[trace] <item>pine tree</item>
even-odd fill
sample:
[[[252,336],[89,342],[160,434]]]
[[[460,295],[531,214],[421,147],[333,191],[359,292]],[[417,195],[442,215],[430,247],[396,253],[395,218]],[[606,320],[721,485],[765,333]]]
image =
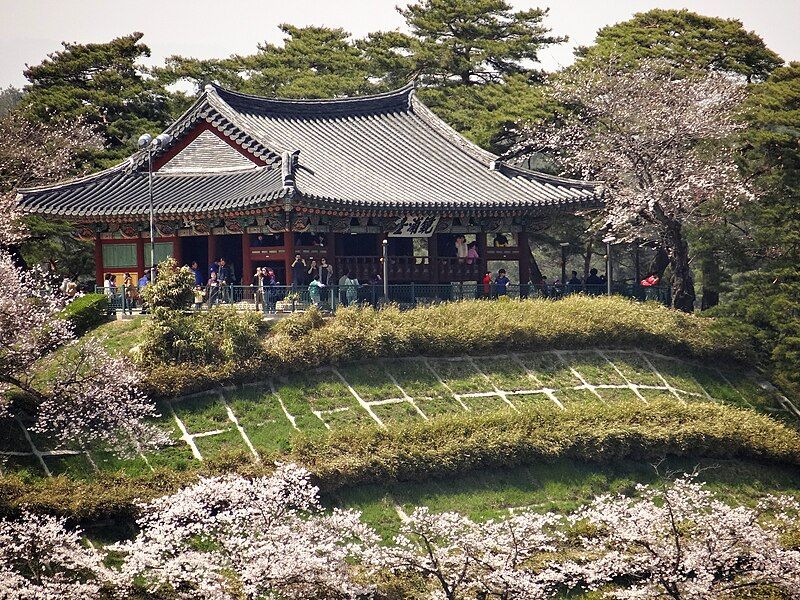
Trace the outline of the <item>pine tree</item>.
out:
[[[637,13],[632,19],[599,29],[593,45],[576,48],[579,65],[603,63],[613,58],[620,62],[636,62],[645,58],[667,60],[675,66],[682,66],[690,70],[719,71],[744,76],[748,82],[763,80],[777,67],[784,63],[782,59],[767,47],[762,38],[753,32],[746,31],[740,21],[702,15],[686,10],[654,9],[644,13]]]
[[[95,158],[99,164],[104,159],[117,160],[135,149],[136,140],[141,133],[161,130],[169,121],[167,94],[158,83],[147,75],[139,60],[150,55],[150,49],[140,41],[144,34],[137,32],[102,43],[79,44],[75,43],[63,43],[63,50],[51,54],[41,64],[27,68],[24,74],[30,83],[25,88],[25,96],[20,105],[27,118],[41,123],[56,124],[78,121],[94,127],[103,138],[108,150]]]

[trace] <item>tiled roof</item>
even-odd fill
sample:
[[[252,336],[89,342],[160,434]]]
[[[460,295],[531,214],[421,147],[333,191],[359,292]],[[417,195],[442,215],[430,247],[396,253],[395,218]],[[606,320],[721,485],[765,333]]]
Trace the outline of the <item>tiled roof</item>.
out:
[[[154,207],[159,216],[209,213],[214,214],[227,211],[256,208],[284,195],[280,171],[269,167],[257,167],[250,169],[199,174],[156,172],[153,177]],[[32,189],[21,194],[19,203],[22,210],[65,218],[104,217],[137,217],[149,215],[148,173],[139,171],[133,172],[117,167],[100,173],[64,184]]]
[[[251,169],[254,165],[253,161],[232,147],[217,135],[208,130],[204,130],[175,156],[170,158],[158,171],[162,173],[167,172],[191,172],[195,173],[245,169]]]
[[[594,185],[528,171],[497,163],[497,157],[466,140],[437,117],[415,97],[413,88],[409,86],[395,92],[367,97],[337,100],[277,100],[244,95],[216,88],[208,94],[218,97],[244,129],[276,151],[299,151],[298,167],[295,174],[297,190],[301,195],[330,205],[362,208],[397,207],[409,209],[547,207],[588,203],[597,199]]]
[[[459,135],[416,99],[412,85],[392,92],[364,97],[327,100],[271,99],[246,95],[209,85],[194,105],[168,129],[177,144],[201,122],[229,141],[218,144],[204,133],[167,163],[167,169],[157,174],[156,200],[158,213],[210,212],[259,207],[282,195],[281,156],[287,153],[298,156],[293,169],[294,203],[341,210],[521,210],[534,214],[556,210],[572,210],[600,204],[599,194],[595,184],[546,175],[505,164]],[[20,190],[20,206],[32,212],[65,216],[100,217],[140,214],[146,210],[146,155],[140,151],[123,164],[90,177],[43,188]],[[252,156],[253,168],[221,173],[212,166],[217,155],[221,167],[231,167],[230,144],[235,144],[245,156]],[[184,174],[166,174],[177,166]]]

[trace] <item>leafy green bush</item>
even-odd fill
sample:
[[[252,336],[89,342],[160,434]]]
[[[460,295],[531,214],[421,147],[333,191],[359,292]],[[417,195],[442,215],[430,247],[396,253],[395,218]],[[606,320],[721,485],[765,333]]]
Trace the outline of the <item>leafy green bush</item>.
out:
[[[761,363],[770,373],[776,382],[793,395],[800,396],[800,274],[795,264],[790,267],[769,272],[759,271],[744,274],[736,280],[736,288],[728,296],[726,303],[708,311],[712,315],[726,317],[719,320],[728,331],[744,331],[755,344],[760,355]]]
[[[103,294],[88,294],[75,298],[71,303],[66,306],[62,313],[63,317],[71,322],[76,335],[80,336],[100,325],[108,319],[109,311],[109,299]]]
[[[671,310],[655,303],[641,303],[617,297],[591,297],[576,294],[560,301],[532,300],[502,302],[468,301],[402,311],[392,306],[377,310],[370,308],[346,308],[325,322],[316,310],[293,316],[276,326],[270,336],[255,326],[261,316],[242,312],[240,326],[225,327],[224,323],[238,323],[236,316],[221,320],[214,311],[192,315],[155,316],[152,333],[143,349],[152,389],[178,395],[202,389],[207,380],[216,384],[261,379],[320,366],[391,357],[419,355],[434,356],[597,347],[642,348],[675,355],[744,362],[752,359],[753,350],[745,334],[720,327],[717,321]],[[184,364],[191,364],[200,377],[186,378]],[[204,367],[216,374],[209,380],[201,375]]]
[[[344,430],[321,437],[298,436],[293,442],[291,458],[312,470],[327,489],[358,483],[415,480],[446,476],[473,469],[512,466],[564,458],[609,464],[622,459],[656,461],[667,456],[698,458],[746,458],[800,465],[800,432],[769,417],[746,410],[708,403],[685,404],[670,400],[660,400],[645,405],[638,401],[620,402],[613,405],[587,404],[579,410],[563,411],[551,406],[526,409],[519,414],[500,412],[483,415],[446,415],[421,424],[391,427],[385,431],[372,428]]]
[[[441,356],[509,351],[526,351],[596,347],[636,347],[670,354],[734,361],[746,361],[752,358],[752,350],[746,336],[720,329],[715,321],[671,310],[655,303],[641,303],[616,297],[593,297],[575,295],[559,301],[537,300],[498,302],[474,301],[448,303],[405,311],[391,306],[377,311],[370,308],[352,308],[341,310],[322,327],[309,329],[301,338],[278,330],[266,345],[267,363],[285,372],[326,364],[338,364],[381,357],[421,355]]]
[[[149,367],[153,367],[165,364],[196,365],[220,365],[228,361],[243,363],[262,354],[262,338],[268,327],[259,313],[237,311],[231,307],[216,307],[208,311],[192,313],[166,309],[156,312],[150,322],[146,324],[140,351],[143,363]]]
[[[15,475],[0,476],[0,515],[12,513],[24,504],[31,509],[86,519],[131,518],[136,499],[146,500],[169,493],[203,476],[235,471],[251,477],[270,473],[275,460],[295,462],[309,467],[323,490],[332,491],[347,485],[419,480],[454,476],[473,469],[503,467],[566,459],[612,464],[623,459],[655,461],[667,456],[691,458],[746,459],[800,465],[800,433],[769,417],[746,410],[708,403],[687,404],[664,400],[644,404],[634,401],[610,405],[588,404],[579,411],[561,411],[552,405],[513,413],[505,411],[483,415],[444,415],[415,425],[393,426],[385,430],[374,427],[341,430],[322,437],[295,436],[289,451],[278,454],[257,447],[263,461],[255,464],[247,451],[228,452],[179,472],[159,469],[154,473],[132,478],[121,473],[99,472],[93,480],[73,480],[63,476],[26,481]]]
[[[164,309],[180,310],[189,307],[194,298],[195,277],[191,270],[186,266],[179,268],[176,261],[170,257],[158,265],[156,281],[147,285],[142,291],[142,295],[151,310]]]
[[[322,327],[325,323],[322,313],[315,307],[311,307],[303,312],[295,313],[277,323],[273,331],[294,338],[304,335],[315,329]]]

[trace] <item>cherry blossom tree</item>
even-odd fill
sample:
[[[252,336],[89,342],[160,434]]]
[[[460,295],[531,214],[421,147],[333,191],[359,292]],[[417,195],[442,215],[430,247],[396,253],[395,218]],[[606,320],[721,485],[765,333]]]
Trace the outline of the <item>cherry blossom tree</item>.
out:
[[[170,441],[164,430],[148,421],[159,416],[154,404],[142,391],[140,385],[141,374],[132,366],[127,358],[110,356],[97,338],[91,338],[82,343],[73,345],[65,360],[59,361],[57,373],[46,396],[37,408],[36,430],[82,448],[90,448],[98,445],[122,455],[129,455],[165,445]]]
[[[22,214],[16,209],[15,195],[17,189],[57,181],[80,172],[81,157],[88,151],[95,151],[102,148],[101,139],[94,129],[79,121],[57,124],[46,124],[32,121],[26,118],[18,111],[13,110],[0,117],[0,139],[4,140],[0,147],[0,213],[3,217],[0,221],[0,247],[19,242],[27,232],[21,221]]]
[[[82,450],[97,445],[123,455],[141,451],[167,442],[167,434],[147,420],[158,416],[155,405],[144,396],[138,383],[140,375],[130,361],[110,356],[97,340],[76,343],[70,323],[60,316],[65,300],[50,289],[43,273],[37,270],[25,271],[15,266],[10,255],[0,250],[0,416],[19,416],[21,409],[10,404],[11,393],[15,390],[24,393],[35,400],[35,429],[52,434],[62,444],[77,444]],[[68,346],[51,377],[42,378],[36,368],[37,362],[60,346]]]
[[[81,532],[67,529],[64,519],[24,511],[17,520],[0,520],[0,598],[20,600],[90,600],[107,596],[103,594],[114,587],[115,573],[102,564],[102,555],[92,547],[85,546],[81,540]]]
[[[735,151],[728,142],[743,126],[735,115],[745,95],[743,83],[723,73],[677,74],[670,64],[656,60],[645,60],[636,69],[627,69],[613,62],[600,67],[570,70],[553,79],[554,96],[566,109],[555,125],[529,126],[520,131],[520,141],[512,153],[518,155],[544,151],[557,155],[567,172],[581,174],[602,184],[605,191],[605,228],[621,241],[654,240],[667,252],[672,272],[673,305],[678,309],[692,311],[695,298],[694,284],[684,226],[688,222],[715,217],[704,213],[704,205],[720,198],[725,208],[732,208],[753,195],[735,165]]]
[[[523,598],[534,599],[551,597],[556,586],[566,583],[566,577],[557,569],[547,567],[535,568],[535,560],[556,551],[565,536],[556,529],[562,518],[551,514],[540,514],[524,511],[506,518],[479,523],[455,512],[431,513],[425,506],[414,510],[403,524],[392,545],[372,548],[366,557],[375,571],[387,570],[391,573],[412,573],[420,575],[432,586],[433,590],[449,600],[464,598]]]
[[[376,534],[360,521],[360,513],[347,510],[335,510],[330,514],[323,514],[318,498],[318,489],[310,484],[308,471],[293,465],[281,465],[273,476],[250,479],[234,476],[207,478],[179,492],[142,505],[138,537],[116,547],[127,556],[123,573],[130,580],[138,576],[146,579],[150,591],[169,589],[180,598],[211,599],[280,597],[285,598],[352,598],[370,593],[370,586],[358,580],[352,562],[378,540]]]
[[[77,444],[83,449],[97,444],[123,455],[167,442],[166,434],[146,420],[157,416],[154,404],[144,397],[138,384],[139,375],[129,361],[112,358],[97,341],[77,345],[70,323],[59,316],[66,301],[53,290],[45,274],[36,269],[25,271],[18,267],[7,249],[23,241],[30,234],[14,201],[15,188],[44,183],[63,178],[80,170],[81,157],[84,152],[102,147],[94,129],[79,122],[49,125],[29,121],[14,110],[0,118],[0,136],[5,141],[0,148],[0,255],[0,416],[19,415],[19,408],[11,406],[10,397],[14,390],[22,392],[35,400],[35,429],[52,435],[63,444]],[[55,374],[44,381],[37,373],[37,362],[61,346],[73,346],[60,363]]]
[[[622,495],[603,495],[571,517],[573,521],[585,521],[596,529],[596,534],[582,538],[582,547],[591,558],[579,567],[564,568],[594,587],[620,576],[633,583],[609,595],[622,599],[667,597],[676,600],[742,597],[746,590],[761,587],[782,591],[792,598],[800,598],[800,551],[783,548],[780,537],[784,531],[800,528],[800,505],[791,498],[768,496],[755,508],[732,507],[718,499],[690,473],[661,488],[637,485],[638,496],[632,498]]]

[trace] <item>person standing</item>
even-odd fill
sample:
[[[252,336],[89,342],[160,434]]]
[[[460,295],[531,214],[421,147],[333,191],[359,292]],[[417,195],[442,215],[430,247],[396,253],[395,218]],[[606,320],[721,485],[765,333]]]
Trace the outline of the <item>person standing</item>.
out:
[[[299,253],[297,253],[291,266],[292,274],[292,287],[293,289],[304,284],[307,267],[306,263]]]
[[[322,256],[321,263],[319,268],[320,282],[326,286],[330,285],[333,280],[333,266],[328,263],[326,258]]]
[[[311,259],[310,264],[305,275],[305,281],[309,281],[309,285],[315,275],[318,276],[320,275],[319,271],[319,267],[316,259]]]
[[[585,286],[586,290],[589,294],[596,295],[603,293],[603,288],[604,282],[601,277],[598,276],[598,271],[596,268],[592,268],[589,275],[585,281]]]
[[[482,279],[483,291],[483,298],[490,298],[491,287],[492,281],[492,271],[486,271]]]
[[[352,271],[347,274],[346,284],[346,298],[348,306],[353,304],[357,302],[358,296],[358,288],[360,284],[354,273]]]
[[[265,287],[266,312],[272,313],[276,313],[277,292],[276,288],[278,283],[274,272],[271,268],[266,270]]]
[[[194,276],[195,280],[195,286],[201,286],[202,288],[203,283],[203,279],[202,274],[199,268],[197,261],[193,261],[190,268]]]
[[[231,291],[232,279],[230,269],[224,257],[220,257],[219,262],[219,266],[217,274],[217,280],[219,288],[220,298],[221,302],[227,302],[232,303],[232,289]]]
[[[456,256],[460,259],[466,259],[468,253],[468,249],[465,236],[461,234],[456,236],[455,242]]]
[[[220,292],[220,282],[218,279],[218,274],[215,270],[211,275],[207,283],[207,291],[206,295],[209,309],[214,306],[219,302]]]
[[[194,309],[201,312],[203,303],[205,298],[205,294],[204,290],[202,286],[195,286],[194,291]]]
[[[125,300],[125,304],[123,306],[123,314],[127,309],[128,314],[132,315],[133,309],[136,308],[136,304],[138,299],[138,291],[137,287],[133,282],[131,274],[126,272],[124,279],[123,286],[123,292]]]
[[[466,262],[470,265],[475,264],[476,260],[480,258],[477,250],[477,241],[473,241],[468,244],[467,249],[467,258]]]
[[[321,283],[319,275],[314,275],[312,280],[309,284],[309,294],[312,305],[319,308],[321,303],[321,289],[326,286],[322,283]]]
[[[507,296],[508,292],[508,286],[510,283],[510,279],[507,277],[505,269],[500,269],[498,272],[498,276],[495,282],[497,289],[497,293],[498,297],[503,296]]]
[[[340,301],[341,305],[345,307],[348,306],[347,295],[348,278],[348,274],[344,273],[340,278],[338,282],[339,290]]]
[[[213,273],[217,273],[218,276],[218,274],[220,263],[219,265],[220,259],[218,258],[214,260],[213,261],[209,267],[209,280]]]
[[[263,312],[266,313],[267,309],[265,299],[265,291],[267,284],[267,275],[262,267],[257,267],[253,279],[252,287],[254,288],[255,311],[259,311],[259,304]]]

